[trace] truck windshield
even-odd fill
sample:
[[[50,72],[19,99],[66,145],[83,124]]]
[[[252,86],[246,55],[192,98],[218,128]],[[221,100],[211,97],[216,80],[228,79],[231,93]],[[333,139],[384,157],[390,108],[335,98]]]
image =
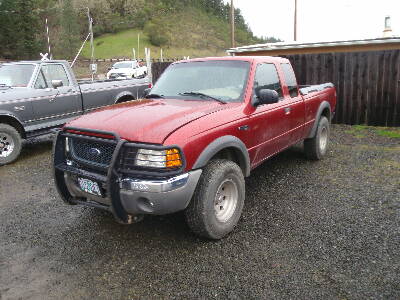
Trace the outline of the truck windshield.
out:
[[[171,65],[160,78],[152,89],[150,94],[163,96],[163,98],[192,99],[207,101],[211,101],[217,99],[226,102],[238,102],[242,101],[249,72],[250,64],[244,61],[222,61],[215,60],[211,61],[205,61],[181,63]],[[203,97],[206,95],[210,97]]]
[[[0,85],[4,85],[12,87],[27,87],[29,83],[35,68],[35,65],[31,64],[15,64],[9,65],[5,64],[0,66]]]
[[[118,62],[120,63],[115,63],[113,66],[114,69],[128,68],[132,68],[133,67],[132,62]]]

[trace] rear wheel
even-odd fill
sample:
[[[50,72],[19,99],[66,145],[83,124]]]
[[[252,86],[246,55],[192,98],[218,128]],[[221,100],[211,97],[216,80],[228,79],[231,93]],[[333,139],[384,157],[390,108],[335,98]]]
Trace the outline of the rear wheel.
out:
[[[239,166],[233,162],[228,160],[219,159],[213,160],[205,167],[191,202],[185,212],[186,219],[189,226],[197,235],[211,239],[221,239],[233,230],[240,218],[244,204],[245,194],[245,183],[243,174]]]
[[[22,147],[22,140],[21,136],[17,130],[13,127],[7,124],[0,124],[0,165],[4,165],[15,161],[18,157],[21,151]]]
[[[330,124],[328,120],[325,116],[322,116],[319,121],[315,136],[312,138],[304,140],[304,149],[306,156],[310,159],[315,160],[319,160],[323,158],[326,154],[328,149],[329,144],[330,130]]]

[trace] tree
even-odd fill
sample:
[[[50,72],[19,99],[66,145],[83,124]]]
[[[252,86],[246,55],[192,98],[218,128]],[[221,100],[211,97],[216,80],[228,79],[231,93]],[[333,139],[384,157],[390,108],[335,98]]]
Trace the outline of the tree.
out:
[[[61,53],[63,59],[69,58],[73,58],[79,48],[80,40],[80,29],[78,21],[76,12],[72,4],[72,0],[63,0],[61,14],[60,18],[61,32],[58,53],[60,57]]]
[[[0,39],[0,55],[10,59],[34,59],[39,58],[39,53],[42,47],[41,30],[40,31],[41,24],[37,10],[36,1],[32,0],[4,0],[0,2],[0,26],[1,30]]]
[[[14,1],[10,0],[5,0],[0,3],[0,57],[7,58],[11,58],[13,51],[15,48],[15,43],[12,37],[12,32],[16,30],[16,25],[13,18],[14,13],[16,10],[16,6]]]

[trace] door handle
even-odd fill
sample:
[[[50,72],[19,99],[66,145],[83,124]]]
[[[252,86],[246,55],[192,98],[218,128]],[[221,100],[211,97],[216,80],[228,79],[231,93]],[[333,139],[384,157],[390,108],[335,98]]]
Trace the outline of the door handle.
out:
[[[289,115],[291,111],[291,107],[286,107],[284,108],[285,114],[285,115]]]

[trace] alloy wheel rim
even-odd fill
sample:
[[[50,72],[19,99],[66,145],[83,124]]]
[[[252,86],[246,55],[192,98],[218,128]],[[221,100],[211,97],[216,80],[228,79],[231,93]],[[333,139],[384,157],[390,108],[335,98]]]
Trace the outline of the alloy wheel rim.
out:
[[[9,134],[2,132],[0,132],[0,156],[1,158],[5,158],[9,156],[13,151],[15,147],[15,143],[13,139]]]
[[[238,202],[238,189],[236,183],[231,179],[225,179],[220,185],[217,191],[214,202],[214,208],[216,217],[218,221],[224,223],[230,220],[234,213]]]

